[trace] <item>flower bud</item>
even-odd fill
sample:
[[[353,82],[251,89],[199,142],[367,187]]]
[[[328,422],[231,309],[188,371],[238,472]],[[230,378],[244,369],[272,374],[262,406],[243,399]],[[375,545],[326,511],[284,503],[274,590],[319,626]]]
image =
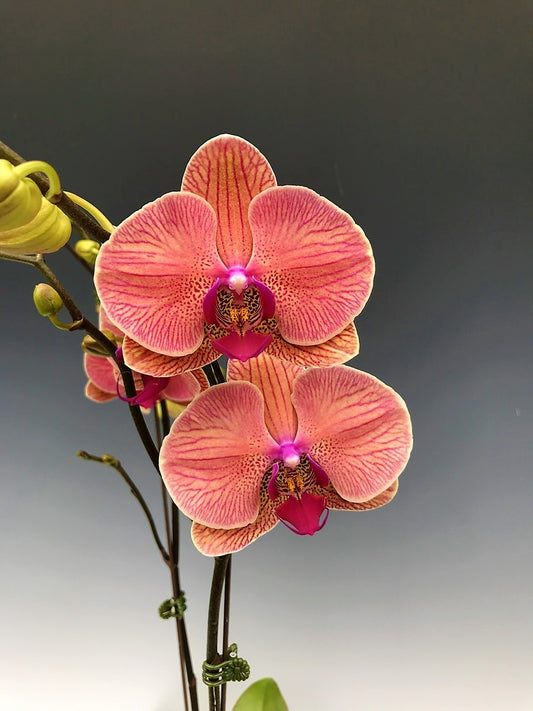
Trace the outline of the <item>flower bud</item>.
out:
[[[82,350],[86,353],[92,355],[110,358],[110,353],[102,344],[97,341],[90,335],[86,335],[82,340],[81,345]],[[113,343],[118,346],[118,341],[116,336],[110,331],[105,330],[101,332]]]
[[[6,160],[0,158],[0,251],[14,255],[22,255],[54,252],[61,248],[69,239],[71,232],[71,222],[61,210],[44,198],[35,182],[27,177],[20,177],[16,167]]]
[[[94,266],[100,247],[99,243],[90,239],[81,239],[76,242],[74,249],[77,255],[85,261],[88,265]]]
[[[64,305],[61,298],[57,291],[51,286],[45,283],[41,283],[36,285],[33,292],[33,297],[34,303],[40,315],[46,317],[56,316]]]

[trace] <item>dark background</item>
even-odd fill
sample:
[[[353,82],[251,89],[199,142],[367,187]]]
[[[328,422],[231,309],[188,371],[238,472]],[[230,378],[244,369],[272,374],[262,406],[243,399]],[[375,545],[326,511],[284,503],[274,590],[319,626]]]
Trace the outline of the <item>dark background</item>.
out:
[[[237,133],[255,144],[268,157],[280,183],[311,186],[349,212],[366,231],[376,255],[375,289],[357,324],[363,346],[355,366],[373,373],[403,394],[412,414],[416,445],[393,504],[368,514],[334,513],[320,535],[303,540],[280,527],[234,558],[232,639],[252,667],[251,680],[274,675],[292,711],[500,711],[525,711],[533,707],[532,585],[531,550],[532,453],[531,142],[532,3],[524,1],[263,1],[42,2],[4,0],[0,12],[0,137],[26,158],[48,160],[59,170],[64,187],[94,202],[115,224],[148,201],[179,186],[186,162],[200,144],[218,133]],[[97,405],[84,399],[79,336],[57,331],[34,311],[30,292],[41,277],[28,266],[0,262],[3,420],[1,430],[1,625],[0,708],[12,711],[173,710],[181,708],[173,627],[157,617],[157,605],[170,594],[168,578],[137,505],[113,470],[75,459],[77,449],[117,455],[159,512],[159,487],[121,403]],[[211,562],[193,549],[184,524],[182,576],[189,603],[189,627],[197,673],[204,657],[204,627]],[[82,307],[92,307],[90,280],[66,253],[48,259]],[[244,686],[232,685],[229,699],[233,702]]]

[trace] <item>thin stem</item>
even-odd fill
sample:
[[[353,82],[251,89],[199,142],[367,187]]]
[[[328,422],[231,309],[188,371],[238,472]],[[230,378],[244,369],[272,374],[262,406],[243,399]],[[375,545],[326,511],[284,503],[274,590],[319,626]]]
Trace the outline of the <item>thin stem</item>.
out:
[[[176,618],[178,642],[182,675],[182,680],[184,692],[186,687],[183,672],[183,666],[185,669],[192,711],[199,711],[197,692],[197,683],[193,668],[192,661],[186,628],[184,619]],[[174,550],[172,530],[168,510],[168,494],[162,481],[162,489],[164,505],[165,519],[165,524],[170,555],[171,566],[170,566],[173,594],[176,598],[180,595],[181,589],[179,576],[178,561],[174,559]],[[186,703],[186,709],[188,709],[187,701]]]
[[[217,379],[212,367],[212,364],[207,364],[203,366],[202,367],[202,371],[203,370],[208,380],[210,386],[214,386],[214,385],[218,384]]]
[[[110,466],[116,470],[130,488],[130,491],[139,503],[148,521],[154,539],[164,561],[168,565],[170,565],[170,556],[161,541],[153,517],[147,504],[139,489],[117,459],[112,456],[107,454],[100,456],[92,455],[85,451],[81,450],[77,452],[77,456],[83,459],[96,462]]]
[[[216,380],[217,384],[221,384],[226,382],[226,378],[218,360],[211,362],[211,364]]]
[[[102,212],[91,203],[85,199],[71,192],[64,191],[64,194],[74,203],[79,206],[92,216],[101,227],[108,232],[111,233],[115,228]]]
[[[226,573],[227,566],[229,562],[230,555],[215,557],[208,612],[207,630],[206,661],[211,665],[223,660],[221,656],[218,652],[218,632],[219,626],[220,608]],[[209,711],[220,711],[220,696],[218,687],[209,687]]]
[[[165,528],[170,558],[170,567],[172,588],[174,597],[179,597],[181,590],[179,571],[179,534],[178,511],[173,502],[171,501],[163,481],[161,481]],[[181,675],[185,706],[185,711],[189,711],[189,705],[186,690],[188,688],[193,711],[198,711],[197,683],[193,668],[185,621],[176,617],[176,623]],[[163,437],[168,433],[170,424],[166,403],[163,399],[159,404],[161,419],[154,408],[157,438],[160,447]],[[169,503],[172,511],[172,521],[169,513]]]
[[[78,232],[89,236],[101,243],[105,242],[109,237],[109,233],[90,217],[62,192],[53,202],[67,215],[76,228]],[[6,144],[0,141],[0,157],[7,160],[16,166],[27,161]],[[39,187],[42,193],[46,194],[50,188],[50,184],[48,179],[43,177],[39,172],[31,175],[32,178]]]

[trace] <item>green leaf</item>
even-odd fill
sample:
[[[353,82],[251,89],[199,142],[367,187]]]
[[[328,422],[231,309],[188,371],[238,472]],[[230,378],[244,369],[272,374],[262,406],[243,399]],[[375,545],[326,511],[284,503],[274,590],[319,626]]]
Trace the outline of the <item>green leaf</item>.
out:
[[[289,711],[287,706],[275,681],[271,678],[264,678],[254,683],[249,687],[245,691],[240,697],[233,708],[233,711]]]

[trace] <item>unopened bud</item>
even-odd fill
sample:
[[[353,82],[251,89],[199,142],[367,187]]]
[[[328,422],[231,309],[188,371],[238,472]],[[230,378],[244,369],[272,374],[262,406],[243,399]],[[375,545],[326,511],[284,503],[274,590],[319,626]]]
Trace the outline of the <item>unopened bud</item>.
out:
[[[90,335],[86,335],[82,340],[81,345],[82,350],[87,354],[105,357],[110,357],[110,353],[101,343],[97,341]],[[109,331],[101,331],[114,345],[118,347],[116,335]]]
[[[82,239],[77,241],[74,248],[77,255],[89,265],[94,266],[97,257],[100,249],[100,244],[94,240],[88,239]]]
[[[39,314],[45,317],[49,317],[57,315],[63,306],[63,302],[57,291],[51,286],[45,283],[41,283],[36,285],[33,292],[33,300]]]
[[[35,182],[24,175],[25,166],[33,167],[35,162],[23,163],[18,166],[11,165],[8,161],[0,159],[0,251],[14,255],[22,255],[54,252],[64,246],[71,234],[71,222],[61,210],[44,198]],[[38,162],[38,169],[49,164]]]

